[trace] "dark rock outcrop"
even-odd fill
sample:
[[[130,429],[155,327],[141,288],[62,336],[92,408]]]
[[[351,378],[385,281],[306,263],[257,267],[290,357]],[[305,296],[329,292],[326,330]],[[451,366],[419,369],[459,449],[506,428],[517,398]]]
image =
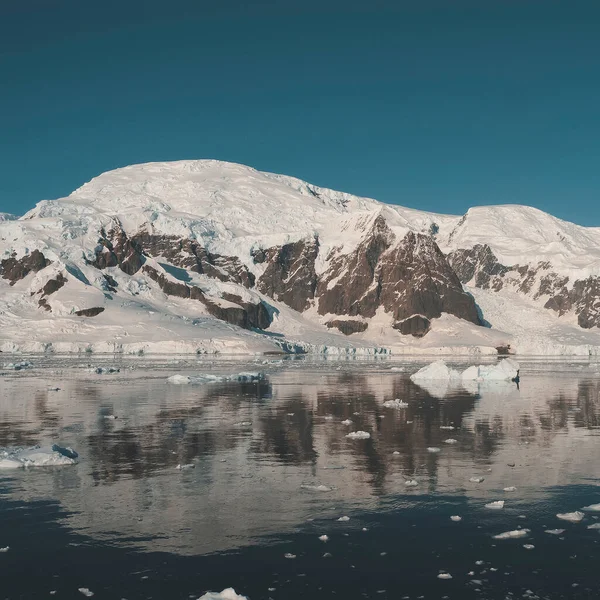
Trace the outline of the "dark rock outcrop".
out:
[[[104,312],[105,308],[103,307],[91,307],[91,308],[79,310],[80,311],[75,311],[75,315],[79,316],[90,317],[94,317],[98,315],[103,312]]]
[[[243,301],[241,297],[231,294],[224,294],[222,298],[235,306],[220,305],[217,299],[209,298],[199,287],[171,281],[165,274],[160,272],[148,265],[144,265],[143,271],[148,277],[156,282],[165,294],[182,298],[200,301],[204,304],[209,314],[228,323],[247,329],[253,328],[265,329],[271,324],[272,319],[267,307],[264,302],[253,303]]]
[[[336,319],[327,322],[326,325],[329,328],[336,328],[345,335],[350,335],[361,332],[365,331],[368,327],[368,323],[363,321],[351,320],[344,320]]]
[[[92,263],[96,268],[101,269],[118,266],[125,274],[132,275],[138,272],[141,268],[145,260],[141,250],[137,244],[129,238],[119,223],[115,223],[112,229],[107,232],[103,229],[101,231],[101,236],[98,241],[98,246],[95,251],[95,259]]]
[[[402,321],[416,314],[422,315],[428,319],[439,317],[443,311],[477,324],[481,324],[473,298],[463,291],[461,283],[437,245],[430,236],[408,232],[402,240],[397,240],[380,215],[375,220],[371,229],[352,254],[338,254],[330,258],[330,267],[318,283],[316,294],[319,313],[355,316],[373,317],[380,306],[397,321]]]
[[[315,270],[315,263],[319,250],[318,238],[303,240],[277,247],[255,251],[253,260],[257,263],[267,263],[264,273],[260,277],[257,283],[257,289],[275,300],[283,302],[296,311],[301,312],[307,309],[314,297],[317,284],[317,276]]]
[[[31,272],[38,272],[51,264],[51,261],[45,258],[44,254],[36,249],[29,254],[24,256],[20,259],[17,259],[15,254],[8,258],[0,261],[0,273],[4,279],[9,280],[9,284],[12,286],[18,281],[23,279]]]
[[[404,335],[411,335],[418,338],[425,336],[429,331],[431,327],[431,321],[427,318],[421,315],[414,315],[394,324],[393,327]]]
[[[54,293],[60,289],[65,285],[68,280],[62,273],[58,273],[56,277],[47,281],[43,287],[41,291],[44,296],[48,296]]]

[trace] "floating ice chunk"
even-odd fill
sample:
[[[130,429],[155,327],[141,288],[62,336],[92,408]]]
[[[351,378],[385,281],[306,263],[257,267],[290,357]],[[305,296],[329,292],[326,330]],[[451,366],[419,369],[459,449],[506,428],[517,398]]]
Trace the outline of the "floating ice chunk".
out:
[[[289,559],[295,559],[296,557],[296,555],[291,553],[286,553],[285,555],[284,553],[284,558]]]
[[[524,548],[528,550],[531,550],[535,548],[536,547],[532,544],[524,544],[523,547]]]
[[[586,506],[581,509],[583,511],[596,512],[600,512],[600,503],[596,504],[594,504]]]
[[[118,417],[113,414],[108,414],[110,415],[104,415],[103,418],[109,420],[116,420]]]
[[[530,533],[530,529],[516,529],[518,530],[513,530],[501,533],[493,536],[493,539],[501,540],[506,539],[515,539],[525,537]]]
[[[0,553],[5,553],[9,551],[10,547],[8,546],[0,548]]]
[[[394,450],[393,455],[400,455],[400,452],[399,451],[395,451]]]
[[[187,464],[178,464],[175,468],[178,470],[184,470],[193,469],[195,468],[195,464],[191,463]]]
[[[78,591],[83,595],[87,597],[91,597],[94,596],[94,591],[93,593],[90,589],[83,587],[82,588],[78,588]]]
[[[300,487],[307,490],[321,492],[329,492],[333,489],[329,487],[324,485],[318,485],[302,484]]]
[[[327,415],[323,418],[326,420],[333,420],[334,418],[334,416],[332,415]]]
[[[27,467],[60,466],[65,465],[72,465],[78,462],[78,454],[72,449],[68,447],[62,447],[55,444],[50,447],[44,447],[36,446],[29,448],[25,448],[17,447],[0,449],[0,469],[9,469]]]
[[[410,379],[416,383],[423,381],[439,380],[444,381],[459,380],[461,374],[457,371],[449,368],[443,360],[438,360],[422,368],[415,373],[411,375]]]
[[[327,542],[329,539],[330,538],[326,535],[321,535],[320,537],[319,535],[319,540],[323,542]]]
[[[600,529],[600,523],[594,523],[592,524],[587,526],[587,529]]]
[[[233,588],[228,588],[220,592],[207,592],[197,600],[248,600],[247,597],[237,594]]]
[[[444,440],[444,443],[449,444],[456,444],[458,441],[455,439],[451,438]]]
[[[485,505],[485,508],[492,509],[500,509],[504,508],[505,501],[501,500],[497,501],[494,501]]]
[[[583,512],[577,511],[569,513],[560,513],[556,515],[559,519],[568,521],[573,522],[580,522],[585,516]]]
[[[454,515],[450,517],[451,520],[455,522],[460,522],[462,519],[462,517],[457,515]]]
[[[352,425],[353,421],[349,419],[347,419],[343,421],[342,420],[342,424],[348,426]]]
[[[413,487],[418,486],[418,481],[413,479],[414,480],[409,480],[405,481],[405,486],[408,487]]]
[[[31,362],[27,361],[20,361],[22,362],[12,363],[7,363],[3,365],[3,368],[9,370],[14,370],[16,371],[25,369],[29,369],[33,368],[33,364]]]
[[[428,447],[427,450],[428,452],[433,453],[438,453],[442,450],[440,448],[436,447]]]
[[[324,553],[322,557],[324,558],[328,558],[332,557],[332,554],[328,552]]]
[[[399,399],[393,399],[395,400],[390,400],[383,403],[384,408],[390,408],[394,409],[405,408],[409,406],[409,404]]]
[[[482,477],[471,477],[469,480],[470,482],[475,483],[482,483],[485,479]]]
[[[350,517],[348,516],[343,516],[339,518],[336,520],[339,522],[346,522],[350,520]]]
[[[510,381],[517,377],[520,366],[514,359],[504,359],[494,365],[487,365],[471,366],[462,372],[461,379],[465,381]]]
[[[367,439],[371,437],[370,433],[363,431],[354,431],[356,432],[351,432],[346,435],[345,437],[351,439]]]
[[[503,488],[503,491],[508,492],[513,492],[517,490],[518,489],[514,486],[511,486]]]
[[[232,381],[245,382],[254,382],[266,379],[266,375],[261,372],[243,372],[238,374],[226,375],[205,374],[193,375],[185,375],[177,374],[167,378],[167,383],[183,385],[188,384],[206,384],[218,382]]]
[[[456,428],[453,426],[440,426],[440,429],[443,430],[453,430]]]
[[[447,580],[452,579],[452,575],[450,573],[444,572],[445,573],[440,573],[437,575],[438,579],[440,579]]]
[[[545,533],[553,535],[560,535],[564,533],[565,531],[565,529],[547,529],[549,530],[545,530]],[[599,527],[600,529],[600,524]],[[588,529],[590,528],[589,526]]]

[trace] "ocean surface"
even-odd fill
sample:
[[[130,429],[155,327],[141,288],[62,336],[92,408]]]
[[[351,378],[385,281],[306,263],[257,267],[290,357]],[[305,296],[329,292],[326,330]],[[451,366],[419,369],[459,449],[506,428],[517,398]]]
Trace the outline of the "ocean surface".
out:
[[[19,357],[33,363],[18,371],[0,368],[0,449],[57,443],[79,452],[78,465],[0,469],[0,599],[41,598],[189,599],[230,587],[251,599],[553,599],[600,598],[600,510],[582,509],[600,503],[600,363],[522,361],[520,386],[512,382],[454,387],[437,381],[420,388],[408,376],[424,364],[380,359],[349,360],[321,359],[234,361],[180,358],[87,358]],[[173,374],[214,376],[209,383],[178,385],[166,381]],[[259,380],[225,379],[241,372],[261,373]],[[556,517],[581,510],[578,522]],[[119,368],[120,372],[92,372],[97,366]],[[366,439],[351,439],[349,432],[368,432]],[[3,355],[0,365],[13,359]]]

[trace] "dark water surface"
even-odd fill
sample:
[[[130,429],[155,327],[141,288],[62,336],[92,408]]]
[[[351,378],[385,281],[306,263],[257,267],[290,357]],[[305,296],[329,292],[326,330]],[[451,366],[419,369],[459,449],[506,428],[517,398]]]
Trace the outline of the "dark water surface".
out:
[[[0,471],[0,548],[10,547],[0,555],[0,598],[84,598],[78,588],[92,589],[95,598],[185,599],[230,587],[252,599],[349,598],[413,599],[600,598],[600,530],[587,527],[600,522],[600,513],[588,512],[579,524],[560,520],[555,516],[600,502],[600,366],[586,363],[523,364],[520,390],[513,384],[457,389],[438,384],[422,389],[407,378],[418,367],[389,361],[297,361],[248,364],[207,361],[123,362],[120,374],[90,374],[79,361],[31,360],[38,368],[18,372],[0,371],[0,448],[57,442],[77,449],[81,461],[75,466]],[[165,383],[172,373],[228,373],[264,370],[264,381],[177,385]],[[496,540],[493,535],[522,528],[531,530],[527,538]],[[385,408],[382,403],[398,398],[408,403],[407,408]],[[347,439],[348,431],[369,431],[367,440]],[[504,509],[487,509],[484,504],[505,499]],[[547,534],[545,529],[566,529],[562,535]],[[439,572],[450,573],[453,579],[438,579]]]

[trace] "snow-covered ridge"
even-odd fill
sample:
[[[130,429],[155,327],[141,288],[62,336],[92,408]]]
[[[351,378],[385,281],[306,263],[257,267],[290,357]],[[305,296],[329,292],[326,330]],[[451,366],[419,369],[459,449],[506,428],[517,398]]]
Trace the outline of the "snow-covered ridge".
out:
[[[0,217],[0,260],[29,260],[25,269],[10,262],[12,280],[0,272],[0,349],[68,350],[222,352],[317,351],[361,353],[396,352],[404,353],[493,352],[499,346],[529,353],[598,354],[600,346],[600,304],[594,280],[574,288],[583,278],[600,276],[600,228],[588,228],[566,222],[531,207],[507,205],[472,208],[463,216],[437,214],[384,203],[316,186],[295,178],[263,172],[241,165],[209,159],[128,166],[101,174],[62,199],[43,201],[18,220]],[[270,306],[268,334],[253,331],[252,309],[265,302]],[[221,313],[239,306],[250,315],[245,332],[236,327],[241,318],[223,324]],[[481,308],[481,317],[493,327],[479,327],[472,299],[465,294],[452,269]],[[470,276],[471,263],[487,277],[485,286]],[[338,304],[344,289],[357,295]],[[452,259],[463,251],[460,272]],[[203,266],[191,267],[203,252]],[[73,319],[94,314],[91,321]],[[423,294],[411,299],[416,288]]]

